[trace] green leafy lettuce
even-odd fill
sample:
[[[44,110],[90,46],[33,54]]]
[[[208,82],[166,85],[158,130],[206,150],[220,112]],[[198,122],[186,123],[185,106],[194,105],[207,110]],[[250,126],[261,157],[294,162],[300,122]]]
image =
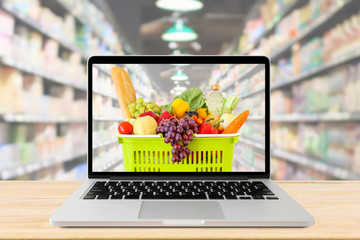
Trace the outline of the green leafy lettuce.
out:
[[[181,99],[189,104],[189,107],[190,111],[195,111],[199,109],[199,108],[203,108],[208,109],[207,105],[206,104],[206,99],[204,95],[200,89],[198,88],[192,88],[185,91],[179,95],[174,98],[173,101],[180,98]],[[170,109],[171,103],[169,104],[161,106],[162,110],[168,110],[170,113]]]

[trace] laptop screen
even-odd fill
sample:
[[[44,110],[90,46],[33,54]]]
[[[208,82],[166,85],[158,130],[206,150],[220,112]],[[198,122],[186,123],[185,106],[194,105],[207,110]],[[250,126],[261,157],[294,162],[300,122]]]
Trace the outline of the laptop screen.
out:
[[[265,172],[265,64],[117,64],[92,64],[92,172],[260,172]]]

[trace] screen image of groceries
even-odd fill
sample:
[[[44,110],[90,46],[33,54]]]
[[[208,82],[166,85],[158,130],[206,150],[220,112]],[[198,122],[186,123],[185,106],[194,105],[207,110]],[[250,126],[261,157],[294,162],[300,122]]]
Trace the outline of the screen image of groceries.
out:
[[[265,72],[264,65],[258,64],[240,64],[232,66],[232,72],[220,78],[210,74],[217,64],[129,64],[125,65],[103,64],[94,64],[93,69],[93,91],[92,95],[93,111],[93,172],[249,172],[265,172]],[[145,67],[150,74],[139,74]]]

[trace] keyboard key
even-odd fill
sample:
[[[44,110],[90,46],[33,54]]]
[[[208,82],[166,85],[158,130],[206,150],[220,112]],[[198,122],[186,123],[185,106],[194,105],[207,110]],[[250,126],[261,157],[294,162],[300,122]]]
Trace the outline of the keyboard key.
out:
[[[85,195],[83,199],[95,199],[96,197],[97,196],[92,194],[88,194],[86,195]]]
[[[143,182],[141,181],[134,181],[133,180],[132,185],[137,186],[139,186],[143,184]]]
[[[148,194],[146,195],[142,195],[141,199],[158,199],[157,196]]]
[[[278,200],[280,198],[276,197],[266,197],[266,199],[271,200]]]
[[[127,195],[123,198],[126,199],[139,199],[140,198],[140,194],[129,194],[131,195]]]
[[[216,193],[212,194],[210,194],[208,195],[209,199],[224,199],[223,196],[220,195]]]
[[[109,195],[98,195],[97,199],[109,199]]]
[[[239,199],[242,200],[249,200],[252,198],[248,196],[240,196]]]
[[[253,196],[253,199],[259,200],[260,199],[266,199],[262,196]]]
[[[158,186],[164,186],[168,185],[167,182],[163,181],[158,181],[156,182]]]
[[[228,184],[230,186],[239,186],[239,182],[235,181],[229,181]]]
[[[108,189],[92,189],[88,192],[91,193],[95,194],[99,194],[103,192],[104,192],[104,193],[108,191]]]
[[[203,193],[195,193],[194,195],[194,199],[207,199],[206,195]]]
[[[274,195],[274,193],[270,192],[264,192],[260,195]]]
[[[94,186],[104,186],[106,182],[104,181],[99,181],[95,183]]]
[[[225,195],[225,198],[228,199],[239,199],[235,196],[237,195]]]
[[[107,186],[116,186],[117,184],[117,182],[113,181],[109,182],[108,181]]]
[[[121,194],[117,195],[114,195],[110,198],[113,199],[119,199],[117,200],[122,199],[123,199],[123,195],[119,195]]]
[[[192,184],[194,186],[201,186],[204,184],[202,182],[198,181],[193,181]]]

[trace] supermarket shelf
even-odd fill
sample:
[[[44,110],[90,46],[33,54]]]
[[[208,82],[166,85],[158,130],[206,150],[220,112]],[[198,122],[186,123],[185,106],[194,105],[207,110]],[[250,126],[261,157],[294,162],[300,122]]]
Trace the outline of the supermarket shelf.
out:
[[[324,14],[320,16],[308,27],[299,34],[299,35],[283,45],[283,47],[278,48],[278,50],[269,55],[271,60],[272,60],[276,59],[282,55],[285,52],[291,49],[292,46],[296,43],[300,41],[324,25],[348,4],[352,1],[350,0],[347,0],[343,1],[336,1],[338,5],[335,5],[329,10]]]
[[[301,74],[290,79],[288,81],[280,82],[272,84],[271,89],[276,89],[284,87],[301,81],[320,73],[324,72],[340,65],[357,59],[360,58],[360,51],[359,48],[356,52],[352,52],[350,56],[350,54],[345,54],[341,57],[337,59],[327,63],[322,64],[322,66],[317,68]]]
[[[271,121],[278,122],[304,122],[302,121],[311,122],[315,122],[326,121],[330,122],[334,121],[360,121],[360,113],[335,113],[313,114],[294,114],[296,113],[292,114],[276,115],[272,116]]]
[[[24,23],[46,36],[55,40],[59,42],[59,44],[68,49],[74,52],[76,52],[80,54],[83,58],[83,59],[87,59],[89,57],[79,49],[73,44],[64,39],[60,36],[55,35],[49,31],[43,26],[36,21],[19,11],[15,8],[10,3],[6,1],[2,1],[1,3],[1,7],[5,10]]]
[[[146,88],[138,88],[136,91],[136,95],[139,95],[137,96],[138,98],[140,94],[140,97],[143,97],[144,99],[150,97],[150,95],[147,91],[146,93]]]
[[[247,78],[264,69],[264,65],[260,64],[257,64],[251,67],[246,71],[242,73],[239,77],[233,80],[222,88],[222,90],[224,90],[228,88],[234,84],[234,83],[239,82]]]
[[[104,141],[96,143],[93,144],[93,149],[95,149],[105,146],[112,144],[117,143],[117,139],[115,138],[113,139]]]
[[[114,95],[116,94],[112,95],[108,93],[103,92],[95,89],[93,89],[93,93],[99,94],[103,96],[111,98],[117,100],[117,97]]]
[[[329,122],[346,121],[360,121],[360,114],[359,112],[349,113],[343,112],[339,112],[341,113],[331,113],[309,114],[300,114],[296,113],[288,114],[276,114],[271,116],[271,121],[274,122],[316,122],[325,121]],[[261,120],[265,120],[265,116],[249,116],[247,120],[253,120],[251,121]]]
[[[261,150],[265,150],[265,145],[259,142],[252,140],[248,138],[243,137],[239,137],[238,140],[239,143],[242,143],[250,146]]]
[[[92,32],[94,32],[98,37],[102,39],[110,50],[114,50],[112,46],[107,40],[105,37],[104,39],[102,35],[101,34],[101,29],[99,29],[99,27],[92,23],[90,19],[86,19],[75,13],[76,9],[69,5],[64,1],[60,0],[57,0],[57,2],[61,5],[76,18],[80,22],[84,25],[90,25]]]
[[[5,180],[13,179],[19,176],[20,176],[38,171],[55,165],[59,163],[62,163],[74,160],[80,157],[82,157],[86,156],[88,150],[84,150],[74,154],[69,154],[61,156],[57,156],[56,158],[52,160],[42,161],[35,162],[20,166],[8,169],[4,169],[0,171],[0,179]]]
[[[327,174],[339,179],[358,179],[360,176],[350,172],[342,168],[329,165],[325,163],[321,162],[321,160],[302,155],[302,154],[295,153],[284,150],[278,148],[272,147],[271,150],[271,155],[282,159],[286,161],[301,165],[312,169],[319,172]],[[239,137],[238,139],[239,143],[247,144],[248,145],[261,150],[265,150],[264,144],[244,137]]]
[[[47,72],[39,68],[31,66],[32,65],[17,60],[13,58],[9,57],[0,57],[0,61],[5,65],[18,69],[18,70],[26,72],[49,80],[66,86],[70,86],[82,91],[87,91],[87,87],[86,86],[82,86],[69,81],[65,80],[66,78],[58,76],[58,75]]]
[[[256,47],[258,46],[262,38],[266,37],[267,36],[274,31],[275,28],[278,23],[286,16],[294,10],[298,6],[300,1],[293,1],[286,6],[283,11],[278,14],[270,22],[266,24],[265,28],[266,28],[264,33],[260,36],[258,40],[253,43],[248,44],[248,47],[246,47],[242,54],[245,55],[251,51]]]
[[[350,172],[342,168],[329,165],[325,163],[324,163],[317,159],[305,156],[295,153],[280,149],[276,148],[272,148],[272,156],[280,158],[286,161],[301,165],[302,166],[307,167],[316,171],[327,174],[334,177],[338,179],[358,179],[360,176],[356,174]]]
[[[256,94],[263,92],[264,92],[265,88],[266,87],[262,87],[262,88],[256,90],[248,93],[241,96],[240,95],[240,99],[244,99]]]
[[[250,116],[246,119],[249,120],[254,121],[265,120],[265,117],[263,116]]]
[[[94,66],[97,68],[103,73],[109,76],[111,76],[110,72],[102,66],[97,64],[97,65]]]
[[[115,160],[110,162],[104,166],[100,168],[95,170],[96,172],[100,172],[107,171],[122,163],[124,161],[122,160]]]
[[[230,64],[230,65],[226,71],[222,73],[221,77],[220,77],[215,81],[219,81],[225,77],[226,77],[226,76],[228,73],[236,64]]]
[[[50,116],[42,115],[22,114],[17,114],[7,113],[9,114],[4,114],[0,115],[0,120],[7,122],[16,122],[37,123],[86,123],[87,119],[75,118],[71,118],[63,116]]]
[[[118,122],[123,121],[125,120],[121,118],[107,117],[102,117],[98,116],[100,117],[93,117],[93,120],[96,121],[120,121]]]
[[[360,50],[356,50],[358,51],[354,52],[350,55],[345,55],[342,57],[337,58],[337,59],[327,63],[324,63],[321,67],[308,71],[310,72],[303,73],[287,81],[275,83],[271,84],[271,90],[278,89],[307,79],[313,76],[318,74],[329,70],[343,64],[360,58]],[[242,96],[241,98],[245,98],[264,90],[264,88],[261,88],[261,89],[251,92]],[[250,73],[250,75],[256,72],[257,71]],[[229,86],[225,87],[226,88]]]

